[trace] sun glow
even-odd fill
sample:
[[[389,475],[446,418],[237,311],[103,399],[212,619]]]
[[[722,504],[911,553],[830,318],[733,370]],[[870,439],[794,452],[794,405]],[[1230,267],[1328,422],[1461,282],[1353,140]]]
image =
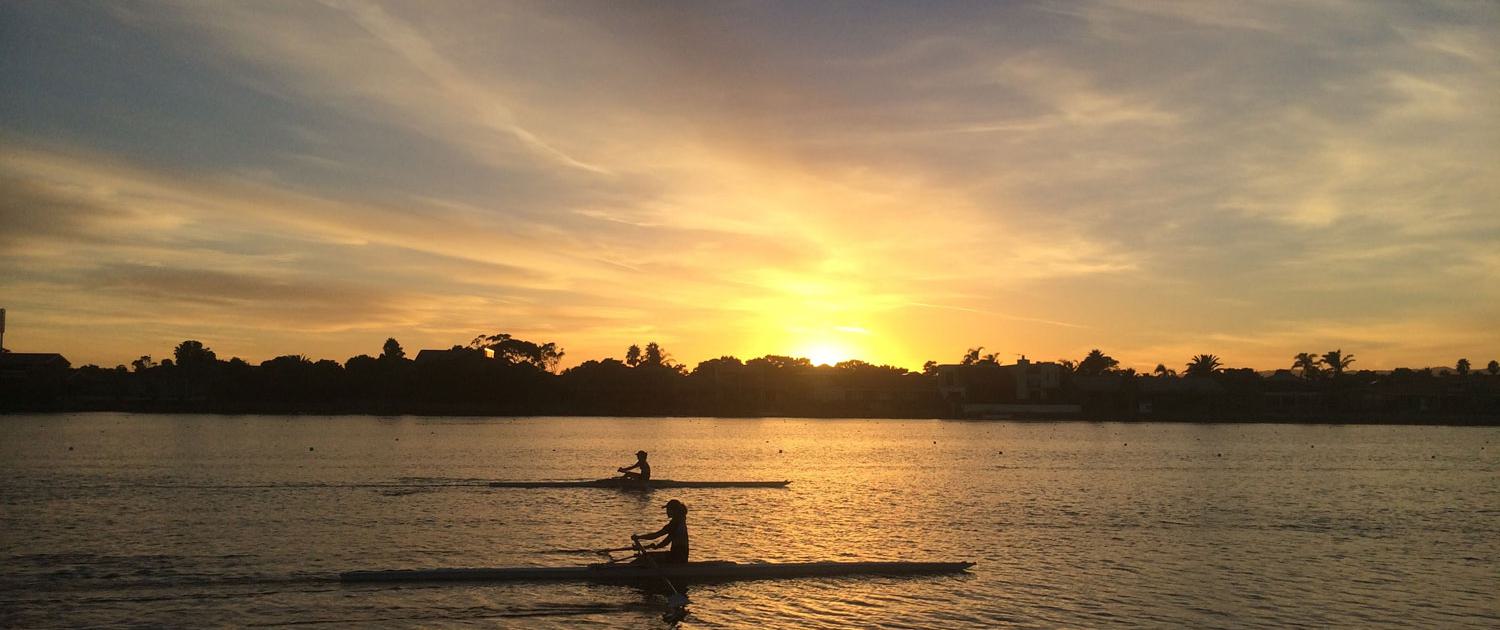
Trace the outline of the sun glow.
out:
[[[808,358],[814,365],[833,365],[854,358],[851,352],[847,349],[834,344],[816,344],[804,348],[797,353],[797,356]]]

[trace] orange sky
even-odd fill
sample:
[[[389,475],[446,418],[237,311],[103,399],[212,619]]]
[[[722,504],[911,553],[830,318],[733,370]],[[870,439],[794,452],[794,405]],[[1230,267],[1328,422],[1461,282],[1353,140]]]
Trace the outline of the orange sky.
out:
[[[701,4],[654,6],[464,3],[4,4],[0,17],[10,30],[0,87],[0,307],[9,308],[5,345],[15,351],[60,351],[76,363],[119,364],[190,338],[251,362],[291,353],[343,360],[396,337],[408,348],[445,347],[496,331],[564,346],[566,366],[654,339],[687,364],[724,354],[856,358],[914,368],[982,344],[1005,360],[1078,358],[1095,346],[1140,370],[1214,352],[1229,366],[1287,367],[1295,353],[1343,348],[1371,370],[1500,357],[1500,57],[1496,4],[1464,3],[1435,8],[1332,2],[1251,6],[1109,2],[904,5]]]

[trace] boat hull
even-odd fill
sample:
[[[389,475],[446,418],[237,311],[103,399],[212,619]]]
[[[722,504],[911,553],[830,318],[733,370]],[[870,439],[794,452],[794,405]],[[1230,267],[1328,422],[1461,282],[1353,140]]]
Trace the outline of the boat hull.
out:
[[[665,579],[677,581],[729,581],[860,575],[919,575],[963,572],[974,565],[970,562],[816,562],[794,563],[741,563],[717,561],[648,567],[616,564],[579,567],[541,567],[457,568],[347,572],[339,575],[342,582],[523,581],[632,582]]]
[[[678,481],[666,479],[654,479],[645,483],[617,478],[574,481],[501,481],[489,482],[489,486],[495,488],[596,488],[630,490],[644,490],[678,488],[780,488],[788,486],[791,481]]]

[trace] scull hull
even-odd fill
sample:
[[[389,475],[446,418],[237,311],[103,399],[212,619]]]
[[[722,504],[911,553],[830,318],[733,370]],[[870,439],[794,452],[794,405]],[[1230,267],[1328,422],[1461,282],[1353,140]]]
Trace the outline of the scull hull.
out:
[[[452,568],[417,570],[360,571],[342,573],[339,580],[345,582],[511,581],[632,582],[667,578],[676,581],[726,581],[862,575],[919,575],[963,572],[974,565],[970,562],[835,562],[767,563],[697,562],[653,568],[630,565],[594,565],[583,567]]]
[[[678,488],[779,488],[788,486],[791,481],[677,481],[666,479],[654,479],[645,483],[637,481],[611,478],[605,479],[578,481],[501,481],[489,482],[489,486],[495,488],[596,488],[630,490],[644,490]]]

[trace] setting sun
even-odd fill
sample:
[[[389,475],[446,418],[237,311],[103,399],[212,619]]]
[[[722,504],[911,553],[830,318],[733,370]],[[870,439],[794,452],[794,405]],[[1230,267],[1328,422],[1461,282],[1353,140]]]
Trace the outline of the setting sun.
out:
[[[820,344],[806,347],[797,352],[797,356],[808,358],[815,365],[834,365],[838,363],[855,357],[846,349],[834,344]]]

